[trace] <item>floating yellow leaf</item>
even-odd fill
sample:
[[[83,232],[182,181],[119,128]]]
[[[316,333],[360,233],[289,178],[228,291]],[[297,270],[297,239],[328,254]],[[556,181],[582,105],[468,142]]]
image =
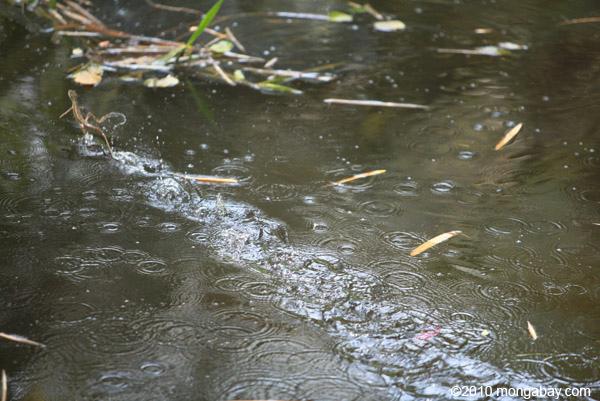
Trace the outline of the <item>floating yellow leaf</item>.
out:
[[[495,149],[495,150],[499,150],[512,140],[520,131],[524,123],[520,123],[515,126],[506,132],[506,133],[502,139],[496,144]]]
[[[424,252],[430,248],[447,240],[453,237],[462,233],[462,231],[456,230],[441,234],[427,241],[411,251],[410,256],[416,256]]]
[[[529,334],[534,341],[537,340],[538,336],[536,331],[533,325],[528,321],[527,322],[527,326]]]
[[[482,336],[486,337],[490,335],[490,331],[486,329],[484,329],[481,333]]]
[[[34,346],[45,347],[45,345],[35,341],[27,339],[28,338],[19,335],[0,332],[0,338],[3,338],[7,340],[12,341],[19,343],[30,345]]]
[[[149,78],[144,81],[144,86],[152,88],[164,88],[171,87],[175,86],[179,84],[179,79],[170,74],[165,77],[161,78]]]
[[[88,64],[71,75],[71,78],[77,83],[82,85],[86,85],[95,86],[101,82],[103,73],[102,67],[98,65],[94,64]]]
[[[378,169],[380,170],[375,170],[359,174],[340,180],[333,183],[335,185],[340,185],[359,179],[368,177],[385,173],[387,171],[384,169]]]
[[[402,21],[398,20],[388,20],[386,21],[378,21],[374,23],[374,26],[375,30],[383,32],[392,32],[396,31],[403,30],[407,27],[406,26]]]
[[[225,53],[230,51],[233,49],[234,45],[231,41],[227,40],[221,40],[209,47],[209,48],[212,52],[219,53]]]

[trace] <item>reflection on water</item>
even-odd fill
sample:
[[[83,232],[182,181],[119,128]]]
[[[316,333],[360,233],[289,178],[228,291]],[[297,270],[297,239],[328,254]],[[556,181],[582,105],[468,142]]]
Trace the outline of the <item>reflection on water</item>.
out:
[[[562,18],[593,15],[593,1],[553,9],[534,1],[520,2],[518,19],[512,3],[468,4],[440,1],[418,1],[406,3],[380,2],[379,10],[400,16],[408,25],[407,32],[387,34],[371,31],[368,23],[344,24],[240,18],[235,32],[252,52],[280,57],[281,66],[299,68],[321,63],[342,63],[338,83],[305,87],[303,97],[271,97],[237,88],[191,82],[180,88],[157,91],[110,81],[82,94],[81,101],[99,114],[119,109],[129,121],[115,132],[116,161],[82,153],[76,143],[77,128],[55,118],[67,107],[65,71],[72,43],[51,44],[45,35],[27,34],[20,24],[2,19],[0,45],[5,56],[0,72],[0,290],[2,331],[19,333],[48,345],[43,351],[0,342],[0,366],[10,373],[10,392],[15,399],[206,400],[250,399],[376,400],[449,399],[452,385],[588,387],[600,393],[600,277],[597,271],[600,213],[598,116],[596,26],[556,26]],[[181,16],[153,12],[144,5],[122,5],[118,14],[106,3],[101,10],[106,20],[132,27],[145,16],[162,28],[174,25]],[[331,3],[230,1],[226,13],[272,10],[326,12]],[[529,49],[504,59],[436,53],[434,48],[472,48],[507,41],[527,45]],[[362,98],[429,104],[431,111],[397,110],[322,105],[327,97]],[[216,187],[193,185],[172,175],[173,171],[238,177],[242,185]],[[427,239],[453,229],[466,233],[413,259],[408,252]],[[508,127],[520,122],[525,125],[517,140],[498,153],[492,149]],[[327,183],[379,167],[388,172],[337,188]],[[527,334],[527,320],[536,327],[540,338],[534,343]],[[493,28],[489,35],[474,34],[476,28]]]

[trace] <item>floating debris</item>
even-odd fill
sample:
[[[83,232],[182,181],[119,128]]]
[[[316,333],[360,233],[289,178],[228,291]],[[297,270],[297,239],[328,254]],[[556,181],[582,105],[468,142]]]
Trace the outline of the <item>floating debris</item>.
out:
[[[489,330],[485,329],[483,331],[482,329],[481,336],[483,337],[487,337],[491,334]]]
[[[411,251],[409,256],[416,256],[426,251],[432,247],[448,240],[453,237],[462,233],[462,231],[456,230],[441,234],[427,241]]]
[[[90,63],[85,65],[72,74],[71,75],[72,80],[80,85],[89,86],[96,86],[101,82],[103,74],[103,70],[101,66],[96,64]]]
[[[495,150],[497,151],[504,147],[507,144],[518,134],[523,126],[523,123],[520,123],[515,126],[507,131],[503,137],[495,146]]]
[[[45,345],[41,343],[34,341],[22,336],[14,334],[9,334],[1,332],[0,333],[0,338],[2,338],[6,340],[15,342],[23,344],[41,347],[45,347]]]
[[[376,100],[357,100],[347,99],[329,98],[324,100],[324,102],[330,104],[340,104],[349,105],[366,106],[379,107],[402,108],[407,108],[416,109],[429,110],[429,106],[421,105],[420,104],[406,103],[388,102]]]
[[[534,341],[537,340],[538,336],[536,330],[532,324],[528,321],[527,322],[527,326],[529,334]]]
[[[149,78],[144,81],[144,86],[151,88],[164,88],[171,87],[175,86],[179,84],[179,79],[173,75],[170,74],[162,78]]]
[[[392,32],[396,31],[403,30],[407,27],[406,26],[402,21],[396,20],[388,20],[386,21],[378,21],[374,23],[374,26],[375,30],[383,32]]]
[[[74,52],[73,57],[85,57],[89,61],[69,76],[78,84],[89,86],[95,86],[101,83],[104,75],[113,74],[130,82],[139,82],[154,88],[163,88],[173,86],[176,81],[170,78],[162,82],[154,76],[157,71],[166,76],[176,70],[179,77],[189,75],[222,82],[232,86],[241,85],[263,92],[272,93],[301,94],[301,91],[251,81],[246,77],[231,78],[235,71],[252,64],[263,66],[263,70],[272,70],[273,64],[265,65],[266,59],[245,54],[245,48],[228,26],[222,32],[209,28],[224,1],[219,0],[205,13],[191,9],[160,4],[147,0],[148,4],[157,9],[201,15],[203,16],[186,41],[174,40],[158,37],[138,35],[111,28],[84,8],[88,3],[84,6],[70,0],[58,0],[54,2],[34,2],[30,8],[53,21],[53,30],[57,35],[86,38],[85,45]],[[328,15],[290,13],[280,12],[260,14],[285,18],[304,18],[338,22],[352,20],[352,15],[336,11]],[[312,72],[313,82],[328,82],[334,79],[334,75]],[[288,71],[289,75],[285,81],[286,84],[297,79],[304,79],[304,71]],[[216,38],[204,44],[199,44],[198,38],[205,33]],[[137,79],[130,75],[131,71],[140,72],[141,76]],[[279,76],[278,72],[274,71],[266,76]],[[234,47],[243,53],[233,52]],[[278,81],[272,84],[282,84]]]
[[[341,185],[360,179],[382,174],[386,172],[386,170],[384,169],[377,169],[379,170],[375,170],[363,173],[358,174],[338,181],[332,183],[335,185]]]

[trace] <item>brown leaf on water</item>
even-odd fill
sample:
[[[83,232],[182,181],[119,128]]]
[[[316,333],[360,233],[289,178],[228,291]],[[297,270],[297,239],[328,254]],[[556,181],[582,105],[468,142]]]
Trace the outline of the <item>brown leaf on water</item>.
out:
[[[1,401],[7,401],[8,399],[8,389],[7,378],[5,370],[2,370],[2,390]]]
[[[520,131],[524,123],[520,123],[515,126],[506,132],[506,133],[502,139],[496,144],[495,149],[496,151],[499,150],[512,140]]]
[[[527,326],[529,334],[534,341],[537,340],[538,336],[536,330],[532,324],[528,321],[527,322]]]
[[[427,241],[411,251],[410,256],[416,256],[424,252],[430,248],[436,245],[448,240],[453,237],[462,233],[462,231],[456,230],[441,234]]]
[[[1,332],[0,333],[0,338],[19,343],[29,345],[41,347],[45,347],[45,345],[41,343],[34,341],[22,336],[14,334],[9,334]]]
[[[103,71],[101,67],[95,64],[88,64],[82,68],[72,74],[71,77],[75,82],[82,85],[91,86],[95,86],[100,83],[102,79]]]
[[[359,174],[340,180],[333,183],[335,185],[342,185],[346,183],[351,182],[355,180],[368,177],[385,173],[387,171],[384,169],[378,169],[380,170],[375,170]]]

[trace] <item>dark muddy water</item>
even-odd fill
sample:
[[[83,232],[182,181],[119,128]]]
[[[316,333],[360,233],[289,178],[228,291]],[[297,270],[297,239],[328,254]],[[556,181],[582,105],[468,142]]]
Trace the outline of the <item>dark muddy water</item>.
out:
[[[478,394],[460,398],[451,393],[452,386],[588,388],[592,394],[577,399],[597,399],[600,395],[600,272],[598,243],[600,227],[600,24],[557,26],[563,19],[598,15],[598,2],[460,1],[375,1],[378,10],[400,17],[409,28],[400,33],[373,32],[368,18],[345,24],[249,17],[236,18],[235,32],[252,54],[279,57],[279,66],[300,69],[335,62],[339,80],[325,85],[303,84],[304,96],[267,96],[249,90],[191,80],[174,89],[154,90],[110,79],[92,90],[79,90],[82,103],[99,114],[120,110],[129,121],[114,132],[116,161],[84,152],[74,124],[56,117],[68,107],[66,69],[76,63],[68,57],[75,42],[51,43],[49,35],[25,30],[31,20],[2,5],[0,37],[0,331],[20,334],[47,344],[44,350],[0,342],[0,368],[8,370],[11,400],[201,400],[260,399],[358,400],[485,399]],[[99,3],[97,13],[111,25],[149,35],[171,26],[188,17],[150,9],[143,1]],[[222,14],[266,11],[324,12],[344,5],[334,1],[227,1]],[[429,111],[324,106],[322,99],[332,97],[414,102],[431,106]],[[436,48],[469,49],[511,41],[528,47],[503,58],[436,53]],[[235,187],[193,185],[173,177],[172,172],[234,176],[242,181]],[[415,258],[408,252],[427,239],[453,229],[466,233]],[[357,173],[382,168],[388,172],[338,189],[325,184]],[[525,126],[515,141],[497,153],[493,148],[506,130],[520,121]],[[540,336],[533,342],[527,331],[528,320]],[[493,33],[477,35],[475,28],[492,28]]]

